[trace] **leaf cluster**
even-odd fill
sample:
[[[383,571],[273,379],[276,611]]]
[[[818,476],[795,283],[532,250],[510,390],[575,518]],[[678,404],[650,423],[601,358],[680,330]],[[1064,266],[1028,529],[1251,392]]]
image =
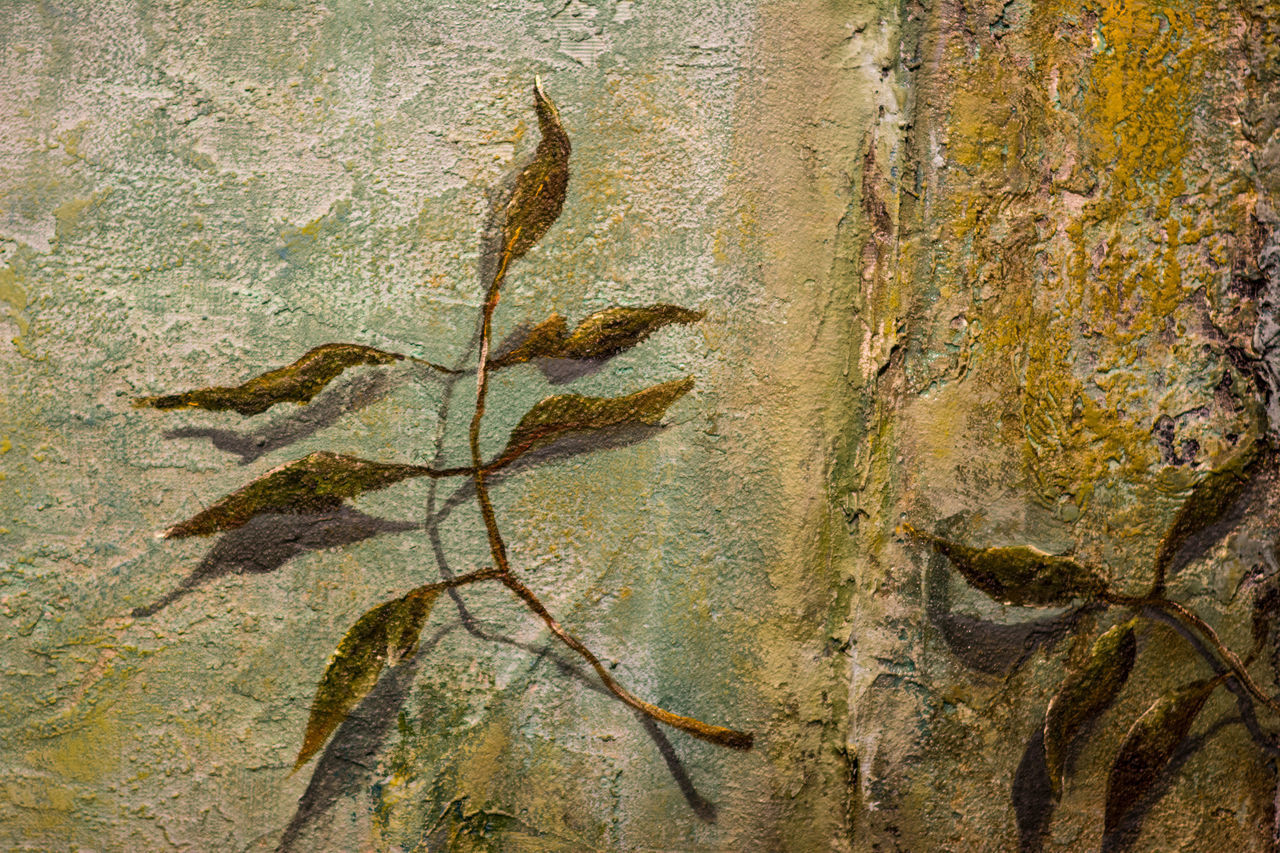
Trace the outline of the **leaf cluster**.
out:
[[[1220,468],[1207,473],[1194,485],[1159,542],[1151,564],[1151,589],[1143,596],[1124,596],[1109,589],[1105,573],[1068,555],[1052,555],[1030,546],[974,547],[903,524],[900,532],[945,557],[968,585],[1003,604],[1026,607],[1076,606],[1097,611],[1117,604],[1128,608],[1134,615],[1097,636],[1085,660],[1068,671],[1046,708],[1043,727],[1028,747],[1028,756],[1042,755],[1048,800],[1026,807],[1044,816],[1061,796],[1072,756],[1120,695],[1139,656],[1139,625],[1154,617],[1172,625],[1219,675],[1173,688],[1157,697],[1130,727],[1112,763],[1107,786],[1104,833],[1111,838],[1141,819],[1136,805],[1154,793],[1217,685],[1230,681],[1267,709],[1280,713],[1280,704],[1254,684],[1244,663],[1221,642],[1213,628],[1190,609],[1164,594],[1168,573],[1197,544],[1202,551],[1226,531],[1218,530],[1268,458],[1269,445],[1260,440],[1249,440]],[[1043,832],[1048,819],[1023,820],[1023,831]],[[1039,839],[1024,836],[1023,847],[1039,849]]]
[[[366,611],[342,636],[319,682],[295,765],[299,769],[323,748],[350,713],[374,689],[385,670],[414,655],[422,631],[441,591],[494,580],[514,591],[560,640],[584,657],[618,698],[651,718],[723,746],[750,749],[752,735],[678,715],[633,696],[619,685],[602,662],[557,622],[506,562],[506,553],[489,498],[485,475],[527,454],[572,436],[597,435],[620,428],[659,425],[669,408],[694,387],[690,376],[615,397],[591,397],[574,394],[548,396],[536,404],[513,426],[503,451],[487,464],[478,455],[488,373],[539,359],[601,361],[638,345],[666,326],[700,322],[703,312],[672,305],[613,306],[587,316],[570,331],[564,318],[554,313],[502,356],[488,359],[492,315],[509,268],[549,232],[564,207],[569,179],[570,142],[556,107],[538,81],[534,88],[534,107],[542,136],[532,157],[517,173],[486,227],[486,253],[496,259],[483,309],[476,410],[472,423],[472,464],[446,468],[371,460],[324,450],[273,468],[164,532],[166,538],[205,536],[235,530],[259,516],[328,514],[363,494],[415,478],[471,477],[493,549],[494,567],[423,585]],[[214,386],[135,400],[135,406],[165,410],[194,408],[256,416],[285,401],[305,405],[348,369],[410,360],[455,377],[462,372],[414,358],[353,343],[327,343],[310,350],[295,361],[232,386]],[[154,613],[158,606],[134,611],[142,616]]]

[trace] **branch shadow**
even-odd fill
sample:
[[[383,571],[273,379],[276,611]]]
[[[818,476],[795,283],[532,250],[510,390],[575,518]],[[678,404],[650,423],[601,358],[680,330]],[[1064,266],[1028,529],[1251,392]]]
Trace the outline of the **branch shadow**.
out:
[[[428,372],[429,368],[412,365],[409,370],[392,373],[382,370],[364,372],[341,379],[310,403],[297,407],[297,411],[276,419],[262,427],[246,430],[189,426],[168,430],[163,434],[166,439],[198,438],[208,439],[215,449],[241,457],[238,464],[249,464],[266,454],[289,446],[335,424],[345,414],[359,410],[382,400],[407,381],[409,372]]]
[[[292,559],[304,553],[354,544],[381,534],[421,529],[420,523],[395,521],[371,516],[349,507],[344,506],[336,510],[320,514],[265,514],[256,516],[244,525],[223,534],[189,575],[174,589],[150,605],[136,608],[131,614],[134,618],[149,617],[216,578],[234,574],[263,574],[275,571]]]

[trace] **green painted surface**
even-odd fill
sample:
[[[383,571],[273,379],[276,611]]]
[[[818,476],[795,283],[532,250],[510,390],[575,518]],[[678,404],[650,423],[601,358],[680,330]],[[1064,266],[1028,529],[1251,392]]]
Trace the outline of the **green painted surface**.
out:
[[[454,602],[439,600],[383,742],[333,774],[294,839],[298,850],[1015,850],[1018,836],[1009,779],[1069,660],[1084,658],[1089,638],[1034,650],[1007,675],[966,668],[931,620],[928,557],[893,534],[903,520],[979,544],[1029,544],[1098,561],[1127,589],[1199,472],[1221,463],[1239,436],[1267,430],[1222,343],[1253,346],[1270,291],[1250,289],[1275,221],[1274,5],[761,2],[219,3],[6,2],[0,42],[0,533],[0,679],[0,845],[8,849],[275,850],[316,769],[290,774],[319,676],[343,632],[370,607],[440,576],[436,550],[421,529],[432,485],[419,479],[359,498],[355,507],[402,529],[297,556],[273,572],[216,576],[148,618],[129,616],[173,590],[216,545],[153,536],[273,467],[322,449],[385,461],[465,463],[470,391],[403,364],[338,379],[325,394],[355,409],[328,423],[326,397],[259,415],[133,410],[132,398],[241,382],[326,342],[348,341],[452,364],[467,357],[482,294],[477,255],[490,192],[537,138],[529,87],[539,73],[574,143],[568,199],[561,220],[512,271],[495,320],[499,338],[559,311],[572,322],[612,304],[674,303],[707,312],[700,324],[670,327],[570,385],[551,385],[529,364],[495,376],[484,443],[496,453],[521,415],[549,393],[616,395],[692,374],[697,388],[670,409],[668,429],[644,442],[559,461],[512,475],[494,490],[515,569],[635,693],[680,713],[755,732],[753,752],[731,752],[667,729],[656,738],[505,591],[479,586],[461,592],[478,638]],[[1170,849],[1267,849],[1274,775],[1239,725],[1223,727],[1152,811],[1145,831]],[[1070,775],[1047,842],[1063,850],[1096,848],[1108,757],[1171,666],[1198,666],[1172,635],[1144,627],[1131,685]],[[1269,552],[1270,504],[1209,559],[1185,568],[1174,584],[1236,647],[1248,648],[1249,614],[1239,583]],[[460,503],[441,525],[440,552],[458,573],[487,564],[484,533],[473,503]],[[955,612],[1013,624],[1028,614],[985,600],[942,572]],[[1162,415],[1173,421],[1172,452],[1156,438]],[[1215,718],[1232,713],[1221,693],[1209,703]]]

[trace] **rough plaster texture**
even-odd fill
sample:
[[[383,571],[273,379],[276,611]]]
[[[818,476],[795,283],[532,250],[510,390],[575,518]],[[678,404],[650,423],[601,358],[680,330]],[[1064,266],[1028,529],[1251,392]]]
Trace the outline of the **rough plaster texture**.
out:
[[[630,2],[104,2],[0,4],[0,291],[9,343],[0,348],[1,622],[0,845],[7,849],[194,850],[298,850],[974,850],[1018,847],[1010,779],[1077,642],[1043,644],[979,672],[947,638],[939,613],[1011,624],[1043,616],[991,604],[892,532],[904,518],[975,541],[1076,551],[1106,565],[1119,586],[1133,583],[1186,489],[1248,429],[1254,393],[1223,353],[1232,345],[1266,361],[1274,281],[1277,7],[1268,3]],[[758,746],[745,755],[642,725],[501,590],[476,587],[461,594],[477,637],[454,602],[441,602],[417,658],[377,688],[405,706],[349,733],[343,748],[289,775],[317,680],[338,638],[363,611],[412,585],[484,563],[484,534],[470,503],[450,512],[436,549],[420,529],[431,487],[419,480],[358,500],[358,511],[397,522],[380,535],[335,548],[321,537],[271,573],[217,576],[148,619],[127,616],[173,589],[216,545],[151,535],[277,464],[323,449],[418,462],[465,457],[467,393],[401,367],[344,379],[310,405],[257,416],[131,410],[131,397],[240,380],[327,341],[353,341],[452,363],[467,356],[482,288],[475,276],[487,194],[536,137],[528,86],[540,73],[576,146],[563,218],[513,273],[496,317],[500,336],[557,310],[573,319],[607,305],[668,301],[708,311],[700,326],[672,328],[571,386],[580,393],[619,394],[690,372],[699,382],[655,439],[520,472],[496,489],[516,568],[637,693],[681,712],[755,731]],[[1151,849],[1270,849],[1275,769],[1240,726],[1224,724],[1191,759],[1145,823]],[[1131,688],[1081,755],[1046,842],[1055,850],[1096,849],[1108,755],[1171,668],[1204,668],[1170,635],[1151,628]],[[1235,538],[1177,575],[1175,588],[1241,646],[1250,638],[1242,579],[1270,564],[1272,503],[1263,500]],[[533,401],[564,389],[525,367],[496,379],[486,439],[494,447]],[[1213,700],[1201,729],[1233,712],[1225,692]]]

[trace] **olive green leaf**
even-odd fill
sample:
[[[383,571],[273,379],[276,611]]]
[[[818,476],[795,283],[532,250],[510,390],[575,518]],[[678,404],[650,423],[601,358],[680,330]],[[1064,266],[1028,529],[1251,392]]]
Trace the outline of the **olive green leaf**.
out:
[[[657,385],[624,397],[610,398],[589,397],[573,394],[553,396],[537,403],[521,420],[512,432],[498,464],[512,459],[530,450],[547,445],[566,435],[624,426],[657,425],[670,405],[693,388],[693,376]]]
[[[564,203],[569,177],[570,142],[561,122],[557,108],[542,90],[541,81],[537,80],[534,87],[534,99],[541,137],[532,160],[518,175],[509,197],[501,211],[502,261],[503,267],[523,255],[544,235],[559,216]]]
[[[1105,832],[1109,834],[1116,830],[1133,805],[1158,781],[1161,772],[1186,737],[1196,717],[1215,688],[1223,680],[1219,677],[1195,682],[1161,696],[1134,722],[1120,748],[1109,775],[1105,811]]]
[[[382,604],[365,613],[348,631],[339,643],[318,686],[300,751],[295,762],[295,770],[305,764],[324,744],[354,706],[362,700],[376,684],[382,669],[412,655],[416,649],[422,628],[440,591],[439,586],[424,586],[410,592],[404,596]]]
[[[535,358],[548,357],[559,351],[568,335],[567,325],[564,317],[558,314],[552,314],[548,319],[531,329],[520,343],[503,355],[489,360],[488,365],[489,369],[494,370],[513,365],[527,362]]]
[[[1254,440],[1233,455],[1224,466],[1209,473],[1195,485],[1160,543],[1155,560],[1155,577],[1162,582],[1165,574],[1181,547],[1196,534],[1221,519],[1248,484],[1252,471],[1261,458],[1261,441]]]
[[[490,367],[494,369],[529,361],[534,358],[591,359],[604,359],[636,345],[664,326],[672,324],[691,324],[701,320],[706,313],[666,304],[657,304],[645,307],[611,307],[589,315],[571,332],[567,332],[564,318],[556,314],[533,329],[517,347],[505,355],[490,362]]]
[[[330,511],[340,506],[343,500],[411,478],[436,474],[432,469],[422,466],[376,462],[328,452],[317,452],[272,470],[187,520],[172,527],[163,534],[166,539],[206,535],[239,527],[260,513],[284,513],[301,514]]]
[[[1084,726],[1102,714],[1112,703],[1127,680],[1136,656],[1135,619],[1113,627],[1101,635],[1093,644],[1089,657],[1082,667],[1068,674],[1048,706],[1044,727],[1044,753],[1051,789],[1056,800],[1061,797],[1062,777],[1067,747]]]
[[[1052,555],[1029,546],[999,547],[977,549],[920,531],[909,525],[903,525],[903,530],[912,537],[928,544],[949,559],[971,585],[1002,603],[1029,606],[1065,605],[1075,599],[1096,597],[1105,590],[1105,581],[1096,571],[1068,557]]]
[[[196,407],[214,411],[233,410],[244,416],[251,416],[264,412],[276,404],[290,401],[305,405],[330,382],[351,366],[387,364],[403,359],[403,356],[356,344],[330,343],[312,349],[292,364],[265,373],[234,387],[216,386],[170,395],[139,398],[134,401],[134,407],[150,407],[163,410]]]

